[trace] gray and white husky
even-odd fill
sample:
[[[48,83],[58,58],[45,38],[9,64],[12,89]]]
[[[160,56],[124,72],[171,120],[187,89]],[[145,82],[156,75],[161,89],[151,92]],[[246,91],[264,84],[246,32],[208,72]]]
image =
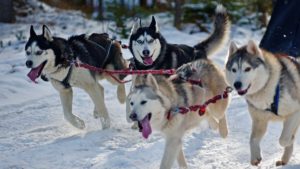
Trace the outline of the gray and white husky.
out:
[[[213,95],[218,92],[222,93],[224,88],[226,87],[225,77],[220,74],[208,63],[200,63],[201,61],[195,64],[199,71],[193,77],[198,76],[202,76],[201,71],[201,66],[211,66],[211,71],[208,71],[201,80],[204,86],[194,85],[188,82],[182,81],[175,81],[171,78],[168,79],[164,76],[154,76],[150,74],[143,76],[138,76],[134,79],[131,90],[127,98],[130,108],[128,114],[131,121],[138,122],[138,126],[144,138],[148,138],[152,131],[152,128],[157,131],[162,132],[165,137],[166,141],[164,153],[160,166],[161,169],[170,169],[176,158],[180,168],[187,168],[187,164],[185,158],[182,145],[182,140],[187,131],[196,127],[204,118],[208,121],[211,128],[216,129],[220,126],[220,132],[223,137],[227,137],[227,127],[225,113],[229,100],[225,99],[215,104],[208,107],[206,112],[203,116],[199,116],[198,112],[191,111],[185,114],[176,113],[176,109],[182,106],[186,107],[190,106],[203,104],[209,98]],[[190,65],[185,65],[178,73],[186,72],[186,67],[190,67]],[[216,81],[210,86],[209,87],[211,81]]]
[[[89,64],[93,66],[112,70],[115,69],[125,69],[129,66],[122,57],[121,50],[119,43],[114,42],[108,38],[108,34],[97,34],[72,36],[71,38],[67,39],[52,36],[48,28],[44,24],[42,35],[37,35],[34,30],[32,25],[30,29],[30,37],[26,44],[25,48],[27,57],[26,66],[31,69],[28,76],[34,83],[36,79],[42,75],[42,78],[46,80],[49,79],[55,89],[59,91],[65,119],[71,123],[75,127],[81,129],[85,127],[84,121],[72,113],[72,102],[73,94],[72,87],[78,87],[84,89],[90,96],[95,106],[94,111],[94,117],[101,119],[103,129],[110,127],[110,119],[104,101],[104,88],[100,85],[98,81],[105,78],[114,84],[118,85],[117,93],[119,101],[123,103],[125,100],[125,88],[123,84],[119,84],[112,78],[104,74],[91,71],[82,68],[76,67],[69,62],[74,61],[74,60]],[[121,79],[125,77],[120,76],[116,76],[116,78]]]
[[[133,25],[129,41],[129,48],[133,56],[131,63],[135,69],[141,70],[150,69],[172,69],[177,68],[184,64],[192,61],[210,56],[226,43],[229,34],[230,24],[228,15],[226,9],[222,5],[218,5],[216,9],[216,13],[214,23],[214,30],[212,34],[205,40],[197,44],[193,47],[181,44],[169,44],[160,32],[158,25],[154,17],[152,17],[152,23],[147,27],[142,27],[138,21]]]
[[[236,89],[239,95],[244,95],[247,102],[249,111],[252,119],[252,131],[250,140],[251,158],[251,165],[258,165],[262,159],[260,147],[260,142],[266,131],[269,120],[279,120],[283,121],[283,129],[279,141],[280,145],[284,147],[284,152],[280,160],[276,162],[276,165],[284,165],[288,163],[292,154],[295,135],[300,123],[300,64],[287,56],[275,55],[261,49],[251,40],[250,40],[246,46],[238,48],[234,42],[231,43],[228,58],[226,64],[226,74],[228,82]]]

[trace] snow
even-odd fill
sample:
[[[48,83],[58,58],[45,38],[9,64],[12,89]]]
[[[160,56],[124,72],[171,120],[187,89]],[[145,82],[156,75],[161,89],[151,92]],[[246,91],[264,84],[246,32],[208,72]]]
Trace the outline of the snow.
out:
[[[16,24],[0,24],[0,38],[5,47],[0,49],[0,168],[34,168],[55,168],[90,169],[88,168],[115,169],[120,168],[133,169],[137,168],[146,169],[158,168],[161,160],[164,146],[164,140],[159,133],[152,134],[148,140],[143,139],[139,132],[131,129],[131,124],[126,123],[125,112],[125,105],[118,103],[116,96],[116,87],[105,81],[101,82],[105,88],[105,98],[112,121],[112,128],[102,131],[100,121],[92,117],[93,105],[87,94],[80,89],[75,89],[74,94],[73,109],[74,113],[86,121],[86,129],[82,130],[75,129],[64,120],[58,93],[53,88],[50,83],[39,80],[37,84],[30,82],[26,75],[29,71],[25,66],[24,40],[17,40],[15,33],[22,31],[25,37],[29,35],[29,28],[31,24],[41,33],[41,23],[51,23],[50,28],[53,33],[59,36],[66,37],[75,34],[83,33],[100,32],[105,29],[105,24],[84,19],[80,13],[72,11],[59,11],[44,5],[47,12],[39,12]],[[227,169],[254,168],[250,164],[249,138],[251,129],[251,120],[244,99],[234,94],[229,108],[227,112],[230,133],[226,139],[222,139],[217,132],[200,126],[184,138],[184,149],[189,167],[195,169],[200,168],[204,169],[221,168]],[[278,142],[282,127],[282,123],[270,123],[267,133],[262,142],[263,161],[258,168],[275,168],[275,162],[281,157],[283,149]],[[205,32],[191,35],[179,31],[167,24],[160,27],[161,32],[170,43],[181,43],[192,45],[208,36]],[[258,43],[262,35],[261,31],[252,32],[250,28],[232,26],[232,39],[240,45],[245,44],[251,37]],[[282,168],[289,169],[300,168],[300,137],[298,133],[293,155],[289,164]],[[228,46],[213,57],[213,61],[223,68]],[[131,57],[129,51],[124,48],[124,56],[127,58]],[[130,84],[126,84],[126,89],[129,89]],[[124,44],[129,41],[123,40]]]

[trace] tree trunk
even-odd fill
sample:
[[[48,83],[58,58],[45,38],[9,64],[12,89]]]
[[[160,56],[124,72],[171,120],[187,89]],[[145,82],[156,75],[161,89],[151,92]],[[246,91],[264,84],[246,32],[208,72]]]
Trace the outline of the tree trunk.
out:
[[[181,21],[182,11],[183,13],[182,8],[183,3],[184,5],[184,0],[175,0],[175,9],[174,22],[174,26],[178,29],[182,28],[181,27]]]
[[[0,0],[0,9],[1,13],[0,18],[0,22],[4,22],[9,23],[15,22],[15,14],[13,8],[13,1],[11,0]]]

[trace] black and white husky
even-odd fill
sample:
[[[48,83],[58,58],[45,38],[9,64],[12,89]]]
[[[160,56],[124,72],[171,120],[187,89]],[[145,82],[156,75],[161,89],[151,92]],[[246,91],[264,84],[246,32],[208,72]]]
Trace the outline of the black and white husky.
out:
[[[211,55],[218,50],[219,47],[223,46],[226,41],[229,34],[230,24],[228,16],[226,10],[222,5],[218,5],[216,9],[216,14],[214,24],[215,29],[213,33],[204,41],[199,43],[192,47],[185,45],[171,44],[167,43],[163,36],[159,31],[158,25],[154,17],[152,17],[152,21],[149,27],[142,27],[140,23],[137,22],[133,25],[130,37],[129,46],[130,51],[133,55],[132,64],[134,68],[139,70],[152,69],[166,69],[177,68],[182,65],[189,62],[202,58],[206,58]]]
[[[42,35],[37,35],[34,30],[32,25],[30,29],[30,37],[25,47],[27,59],[26,66],[31,69],[28,76],[34,83],[36,79],[42,75],[43,79],[49,79],[54,87],[59,91],[65,119],[77,128],[82,129],[85,127],[83,120],[73,114],[72,113],[72,99],[73,95],[72,88],[73,86],[82,88],[89,94],[95,106],[94,113],[94,117],[101,119],[103,129],[110,127],[110,121],[104,101],[104,88],[97,82],[104,78],[110,81],[110,82],[118,85],[117,94],[120,102],[125,102],[125,88],[123,84],[119,84],[113,79],[102,73],[98,73],[82,68],[76,67],[69,62],[75,60],[92,65],[93,66],[113,70],[125,69],[127,65],[126,61],[122,58],[120,44],[109,39],[107,34],[93,34],[89,36],[85,34],[71,37],[67,40],[62,38],[52,36],[48,28],[44,24]],[[116,76],[116,78],[121,79],[125,77]]]

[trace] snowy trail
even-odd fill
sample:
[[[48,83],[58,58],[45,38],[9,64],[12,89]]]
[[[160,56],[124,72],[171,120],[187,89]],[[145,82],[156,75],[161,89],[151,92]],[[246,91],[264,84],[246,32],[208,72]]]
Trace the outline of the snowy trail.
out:
[[[1,168],[133,168],[158,168],[161,158],[164,146],[164,142],[159,134],[155,134],[148,140],[144,140],[141,136],[139,132],[132,130],[125,120],[125,109],[124,105],[117,104],[113,88],[106,91],[106,101],[107,105],[115,105],[109,107],[112,121],[112,128],[107,130],[101,130],[100,122],[92,118],[92,104],[88,96],[82,90],[76,90],[74,98],[74,112],[85,120],[87,129],[81,131],[74,128],[64,121],[59,99],[58,94],[53,94],[38,100],[33,100],[22,104],[0,108],[0,150]],[[254,168],[249,166],[249,135],[251,124],[249,116],[246,110],[246,105],[239,96],[235,96],[227,113],[230,132],[227,139],[220,138],[217,133],[200,127],[186,137],[184,143],[184,149],[190,168]],[[275,168],[274,163],[281,155],[282,147],[281,149],[278,143],[279,132],[282,126],[273,123],[269,128],[268,133],[264,139],[262,149],[264,157],[261,168]],[[289,166],[283,168],[295,168],[300,167],[300,151],[299,146],[300,142],[298,134],[295,151]],[[105,86],[110,84],[104,83]]]

